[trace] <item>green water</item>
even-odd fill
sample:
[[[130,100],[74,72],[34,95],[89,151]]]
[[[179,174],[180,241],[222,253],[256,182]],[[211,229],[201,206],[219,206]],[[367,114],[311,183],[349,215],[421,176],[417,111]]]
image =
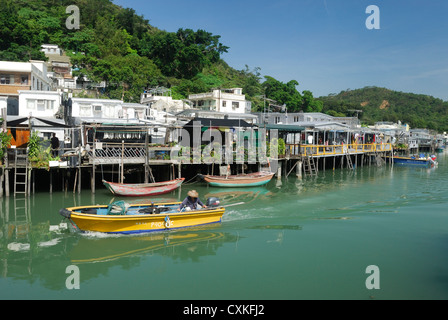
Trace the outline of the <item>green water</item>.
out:
[[[190,188],[195,188],[203,199],[217,192],[225,204],[244,202],[244,204],[228,208],[221,223],[201,228],[133,236],[128,235],[80,234],[69,230],[49,231],[51,227],[63,222],[57,211],[62,207],[109,203],[113,197],[104,189],[99,187],[95,196],[85,190],[81,195],[69,193],[39,193],[30,197],[26,204],[29,216],[22,216],[24,201],[4,198],[0,200],[0,299],[255,299],[448,299],[448,161],[444,154],[439,154],[439,167],[431,169],[396,167],[364,167],[352,172],[347,169],[323,172],[316,178],[272,180],[266,188],[238,189],[209,188],[200,182],[160,198],[168,200],[182,200]],[[366,289],[366,268],[370,265],[378,265],[380,289]],[[76,265],[79,269],[79,289],[68,290],[66,267]]]

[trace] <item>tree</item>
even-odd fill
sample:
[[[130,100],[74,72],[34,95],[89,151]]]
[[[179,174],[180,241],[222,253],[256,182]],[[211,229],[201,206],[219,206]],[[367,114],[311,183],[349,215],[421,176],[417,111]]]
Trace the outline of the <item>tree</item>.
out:
[[[296,88],[299,84],[296,80],[292,80],[285,84],[279,81],[274,78],[269,76],[265,76],[265,81],[262,85],[265,90],[265,94],[267,98],[275,100],[280,105],[285,104],[289,112],[296,112],[300,110],[302,105],[302,96]]]
[[[156,33],[149,38],[151,44],[142,44],[143,50],[152,59],[165,75],[190,79],[202,71],[203,68],[219,61],[220,55],[227,51],[228,47],[222,45],[219,41],[220,36],[215,36],[210,33],[203,30],[194,31],[190,29],[179,29],[176,34],[164,31],[160,31]]]
[[[302,110],[305,112],[322,112],[323,106],[323,102],[318,100],[314,99],[312,92],[306,90],[302,92],[303,96],[303,101]]]

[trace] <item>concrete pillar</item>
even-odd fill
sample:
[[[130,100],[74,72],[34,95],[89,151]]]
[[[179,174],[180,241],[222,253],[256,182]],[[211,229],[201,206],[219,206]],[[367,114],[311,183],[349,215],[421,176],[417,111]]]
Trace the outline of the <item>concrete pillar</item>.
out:
[[[296,168],[296,174],[297,178],[302,178],[302,171],[303,163],[300,159],[297,163]]]

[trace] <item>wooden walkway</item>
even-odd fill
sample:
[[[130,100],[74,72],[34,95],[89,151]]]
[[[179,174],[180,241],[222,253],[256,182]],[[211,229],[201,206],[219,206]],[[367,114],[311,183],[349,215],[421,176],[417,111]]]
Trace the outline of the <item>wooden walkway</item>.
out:
[[[309,156],[318,157],[325,157],[340,156],[348,154],[352,155],[359,154],[375,153],[392,152],[394,147],[389,143],[381,143],[377,144],[357,144],[335,145],[306,145],[290,144],[286,145],[287,149],[286,155],[291,158],[298,157],[305,157]]]

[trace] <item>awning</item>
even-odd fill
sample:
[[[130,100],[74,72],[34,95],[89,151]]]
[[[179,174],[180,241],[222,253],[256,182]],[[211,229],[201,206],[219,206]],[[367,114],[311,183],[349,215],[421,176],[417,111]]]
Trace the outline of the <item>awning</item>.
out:
[[[199,123],[201,127],[219,127],[234,128],[238,128],[242,127],[245,128],[252,127],[254,126],[250,124],[243,120],[235,119],[224,119],[204,118],[196,118],[182,126],[185,128],[193,128],[195,124]]]
[[[45,127],[66,128],[70,128],[71,126],[66,125],[64,120],[60,119],[52,118],[29,117],[15,116],[7,116],[7,127],[16,127],[19,125],[29,125],[29,120],[30,118],[31,122],[33,128]]]
[[[305,131],[305,127],[295,125],[275,124],[266,124],[266,130],[277,130],[283,132],[300,132]],[[262,128],[265,126],[261,125],[260,124],[260,128]]]

